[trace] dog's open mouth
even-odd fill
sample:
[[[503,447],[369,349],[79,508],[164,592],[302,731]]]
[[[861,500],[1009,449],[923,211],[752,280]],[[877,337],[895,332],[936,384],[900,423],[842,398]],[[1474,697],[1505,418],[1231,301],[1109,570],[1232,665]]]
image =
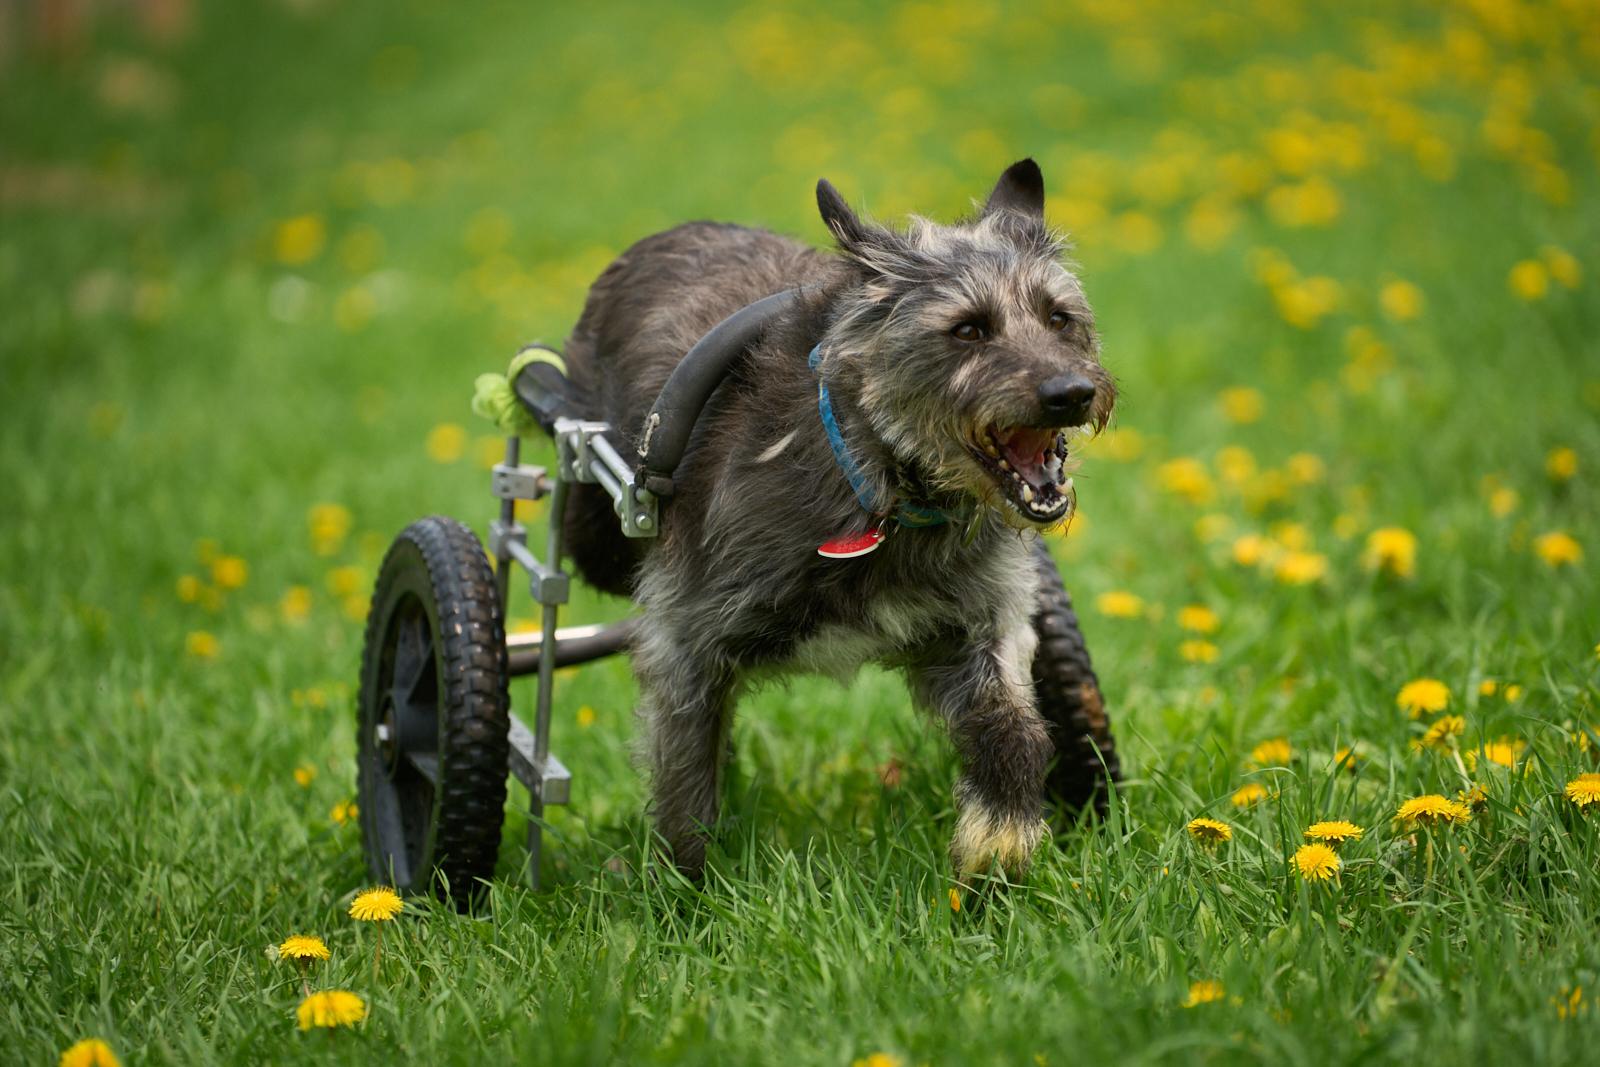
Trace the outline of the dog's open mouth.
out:
[[[1063,474],[1067,454],[1067,435],[1062,430],[1021,427],[1004,428],[992,425],[979,431],[977,441],[968,446],[972,453],[1023,517],[1035,523],[1048,524],[1063,518],[1072,506],[1071,483]]]

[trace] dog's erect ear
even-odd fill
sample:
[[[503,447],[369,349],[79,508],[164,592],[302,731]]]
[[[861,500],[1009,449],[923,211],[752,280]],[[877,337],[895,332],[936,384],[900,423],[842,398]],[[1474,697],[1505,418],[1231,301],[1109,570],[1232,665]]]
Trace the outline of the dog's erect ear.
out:
[[[816,195],[821,217],[842,247],[848,247],[860,243],[866,235],[866,227],[834,186],[825,179],[820,179],[817,186]]]
[[[1033,159],[1027,158],[1012,165],[1002,174],[990,195],[982,213],[987,216],[1004,210],[1043,220],[1045,196],[1042,173]]]

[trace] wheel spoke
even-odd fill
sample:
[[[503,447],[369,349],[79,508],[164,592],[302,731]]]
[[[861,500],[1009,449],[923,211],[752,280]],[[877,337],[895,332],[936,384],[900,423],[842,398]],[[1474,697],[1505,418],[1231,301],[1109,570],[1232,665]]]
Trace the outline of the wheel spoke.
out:
[[[396,693],[410,695],[415,689],[421,677],[432,663],[433,653],[431,636],[426,618],[418,611],[406,615],[397,621],[397,627],[393,682]]]
[[[397,668],[395,689],[397,700],[403,696],[404,702],[418,711],[430,712],[436,707],[438,699],[434,640],[426,618],[418,615],[407,628],[413,633],[412,642],[415,656],[413,672],[405,676],[400,675]]]
[[[437,787],[439,775],[439,757],[437,753],[431,752],[407,751],[404,756],[411,764],[432,786]]]

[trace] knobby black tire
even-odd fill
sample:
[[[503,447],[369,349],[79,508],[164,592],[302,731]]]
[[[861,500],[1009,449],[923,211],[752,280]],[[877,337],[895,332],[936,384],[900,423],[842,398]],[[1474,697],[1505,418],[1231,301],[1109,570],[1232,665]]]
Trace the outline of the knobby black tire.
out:
[[[367,623],[358,704],[360,816],[368,865],[374,877],[411,894],[448,892],[464,908],[494,873],[503,824],[509,752],[509,681],[504,624],[493,573],[477,537],[467,526],[448,518],[434,515],[410,524],[394,541],[380,570]],[[423,800],[412,805],[412,828],[426,820],[421,840],[401,877],[395,877],[394,850],[379,834],[381,811],[375,795],[387,767],[376,739],[375,716],[394,675],[394,628],[403,624],[418,626],[418,609],[431,629],[434,676],[417,687],[437,693],[437,784],[432,787],[431,812],[425,800],[426,778],[412,777],[410,785]],[[387,678],[383,676],[386,646],[390,648]]]
[[[1120,779],[1120,765],[1104,702],[1072,602],[1050,552],[1041,539],[1033,548],[1041,582],[1033,622],[1039,640],[1032,671],[1038,709],[1055,743],[1056,757],[1046,780],[1046,793],[1057,809],[1052,823],[1059,829],[1090,807],[1102,817],[1107,813],[1112,789]]]

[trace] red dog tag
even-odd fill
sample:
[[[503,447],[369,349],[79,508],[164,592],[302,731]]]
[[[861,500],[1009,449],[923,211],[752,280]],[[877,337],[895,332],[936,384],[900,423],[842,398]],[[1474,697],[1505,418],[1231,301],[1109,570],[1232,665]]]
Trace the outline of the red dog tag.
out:
[[[816,550],[824,557],[840,559],[862,556],[875,550],[882,543],[885,535],[878,529],[872,529],[858,536],[842,538],[825,543]]]

